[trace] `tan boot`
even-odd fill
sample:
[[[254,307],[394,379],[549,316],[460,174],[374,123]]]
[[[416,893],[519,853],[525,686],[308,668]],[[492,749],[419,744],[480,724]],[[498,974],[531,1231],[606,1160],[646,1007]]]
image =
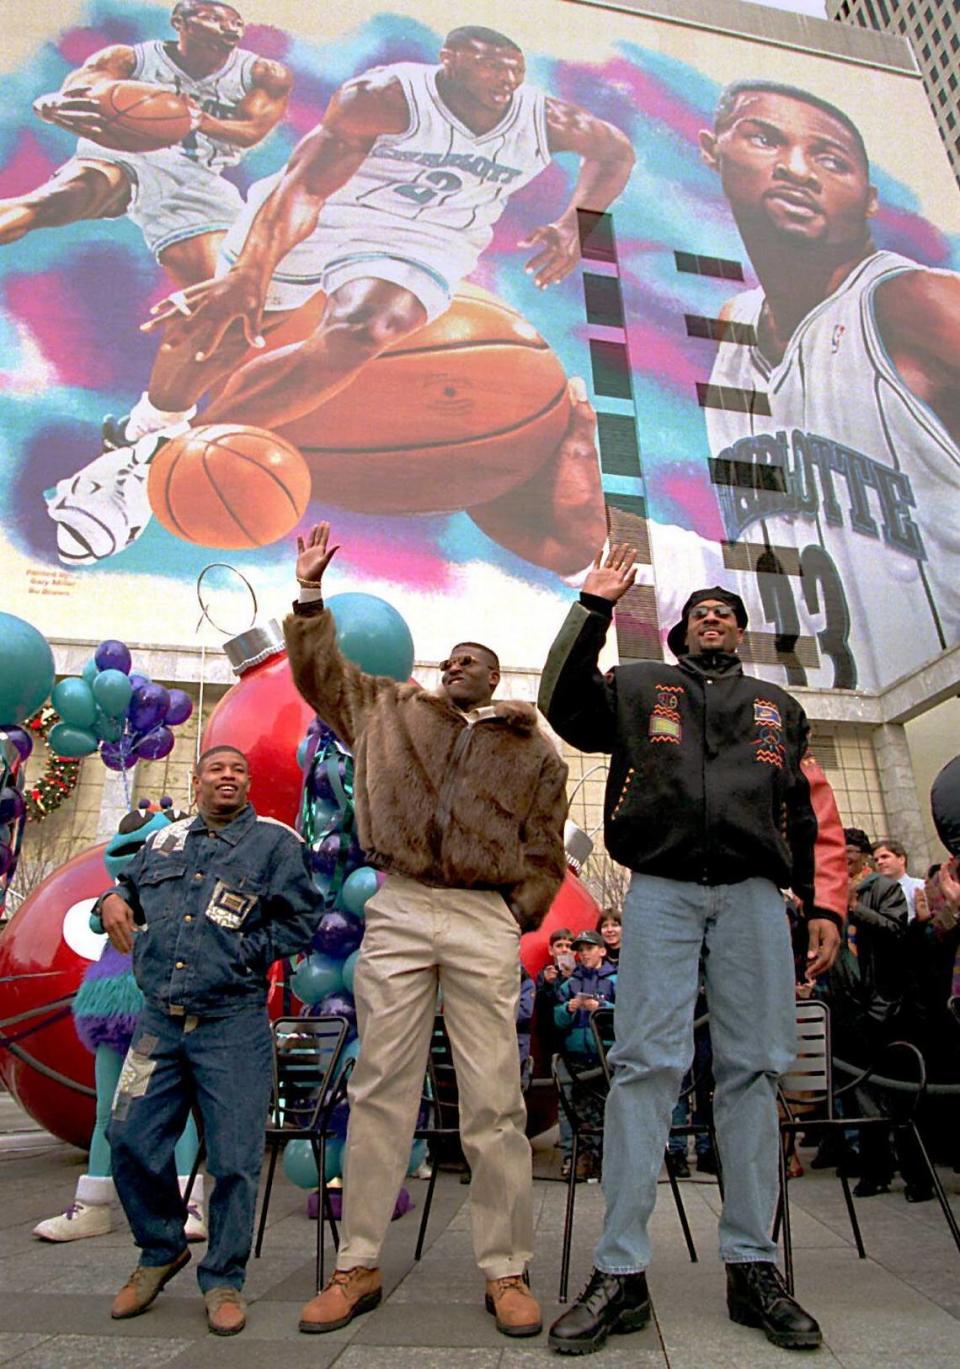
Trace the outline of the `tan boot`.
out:
[[[307,1333],[323,1333],[335,1330],[346,1325],[357,1316],[374,1309],[380,1303],[382,1294],[379,1268],[357,1267],[348,1271],[336,1270],[324,1290],[303,1306],[298,1330]]]
[[[518,1274],[486,1281],[485,1305],[487,1311],[495,1315],[497,1330],[510,1337],[527,1337],[539,1334],[542,1328],[540,1305],[530,1290],[524,1274]]]
[[[191,1261],[190,1249],[185,1248],[173,1262],[159,1266],[148,1266],[138,1265],[116,1296],[111,1308],[111,1318],[116,1319],[125,1319],[139,1315],[147,1309],[165,1285]]]
[[[208,1328],[213,1334],[221,1336],[231,1336],[239,1333],[244,1329],[246,1322],[246,1302],[239,1290],[231,1286],[214,1286],[205,1292],[204,1299]]]

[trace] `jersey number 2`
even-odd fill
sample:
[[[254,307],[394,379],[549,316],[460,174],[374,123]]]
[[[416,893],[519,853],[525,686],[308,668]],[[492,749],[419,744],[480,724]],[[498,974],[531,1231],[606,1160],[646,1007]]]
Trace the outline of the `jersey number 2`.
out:
[[[394,187],[395,194],[424,206],[441,196],[452,194],[461,189],[463,184],[462,179],[452,173],[443,171],[432,171],[415,183],[405,183]]]

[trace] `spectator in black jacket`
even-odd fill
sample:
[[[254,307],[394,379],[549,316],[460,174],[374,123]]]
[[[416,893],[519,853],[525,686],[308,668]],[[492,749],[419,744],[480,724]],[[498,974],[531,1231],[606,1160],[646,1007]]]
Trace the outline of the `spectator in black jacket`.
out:
[[[808,974],[824,973],[837,952],[846,899],[842,831],[829,788],[807,750],[808,724],[800,704],[778,686],[744,674],[737,652],[748,621],[739,596],[719,586],[694,591],[666,640],[679,662],[633,661],[602,674],[597,662],[616,604],[634,583],[635,549],[619,545],[597,558],[549,653],[539,701],[555,731],[578,749],[612,753],[605,802],[605,842],[610,856],[633,871],[623,909],[625,934],[618,972],[613,1082],[606,1108],[604,1150],[606,1214],[592,1278],[581,1296],[550,1330],[550,1345],[565,1353],[597,1350],[609,1333],[638,1330],[652,1315],[645,1273],[650,1257],[648,1226],[674,1103],[693,1054],[693,1014],[702,951],[716,1072],[715,1119],[724,1178],[720,1239],[731,1319],[759,1328],[780,1347],[815,1347],[822,1340],[817,1324],[790,1295],[778,1272],[771,1232],[778,1191],[777,1078],[795,1056],[794,968],[780,888],[791,886],[801,901],[808,934]]]

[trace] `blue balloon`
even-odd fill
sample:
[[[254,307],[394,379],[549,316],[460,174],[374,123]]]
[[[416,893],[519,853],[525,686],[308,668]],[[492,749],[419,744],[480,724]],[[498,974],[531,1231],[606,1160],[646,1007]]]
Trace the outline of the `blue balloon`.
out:
[[[129,650],[123,642],[113,639],[102,641],[95,652],[94,659],[99,671],[115,670],[127,675],[130,670],[132,662]]]
[[[309,1190],[316,1188],[319,1181],[318,1170],[311,1143],[307,1140],[295,1140],[287,1143],[283,1152],[282,1167],[288,1179],[298,1187]]]
[[[350,874],[344,883],[340,898],[343,908],[357,916],[363,918],[365,905],[380,886],[380,874],[371,866],[361,866]]]
[[[325,602],[337,626],[336,639],[342,654],[368,674],[388,676],[404,683],[409,679],[414,659],[413,639],[405,620],[393,606],[376,596],[358,592],[350,592],[334,596]]]
[[[144,685],[152,683],[150,677],[140,672],[131,672],[129,678],[134,690]]]
[[[20,789],[11,785],[0,790],[0,824],[13,828],[22,818],[26,810],[26,802]]]
[[[98,747],[98,740],[92,731],[65,723],[58,723],[51,728],[48,737],[48,744],[53,754],[66,758],[78,758],[95,753]]]
[[[146,760],[160,760],[172,751],[175,741],[172,731],[163,724],[154,728],[136,743],[135,750],[138,758]]]
[[[55,675],[52,651],[42,634],[34,627],[20,618],[8,613],[0,613],[0,641],[3,645],[0,654],[0,723],[18,724],[34,713],[46,699],[53,688]]]
[[[343,963],[342,970],[342,976],[343,986],[349,993],[354,994],[354,983],[356,967],[359,956],[359,949],[351,953]]]
[[[138,758],[123,741],[118,743],[106,741],[100,747],[100,757],[104,765],[109,769],[116,771],[121,771],[130,769],[137,764]]]
[[[349,1104],[345,1099],[335,1107],[329,1115],[328,1124],[329,1131],[341,1139],[346,1136],[349,1117]]]
[[[291,978],[291,987],[298,998],[304,1003],[310,1005],[317,1003],[327,995],[341,989],[343,985],[343,978],[341,962],[321,953],[316,952],[301,960]]]
[[[53,689],[51,701],[64,723],[80,728],[89,728],[93,725],[96,714],[96,702],[90,686],[80,677],[69,677],[60,681]]]
[[[94,699],[102,711],[111,718],[123,718],[132,697],[133,687],[127,674],[117,669],[108,668],[100,671],[94,679],[91,686]]]
[[[363,923],[352,915],[333,908],[323,915],[314,938],[314,947],[322,953],[338,960],[344,960],[359,946],[363,936]]]

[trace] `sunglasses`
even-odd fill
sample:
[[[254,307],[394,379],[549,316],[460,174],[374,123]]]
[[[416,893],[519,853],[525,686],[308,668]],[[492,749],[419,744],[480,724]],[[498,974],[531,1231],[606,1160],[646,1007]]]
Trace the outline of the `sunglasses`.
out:
[[[457,665],[467,668],[477,665],[483,664],[479,659],[468,653],[457,653],[449,658],[441,662],[439,667],[442,673],[446,673],[452,666]]]
[[[732,620],[735,616],[735,611],[732,607],[724,605],[698,605],[691,610],[689,616],[693,621],[701,621],[712,615],[724,621]]]

